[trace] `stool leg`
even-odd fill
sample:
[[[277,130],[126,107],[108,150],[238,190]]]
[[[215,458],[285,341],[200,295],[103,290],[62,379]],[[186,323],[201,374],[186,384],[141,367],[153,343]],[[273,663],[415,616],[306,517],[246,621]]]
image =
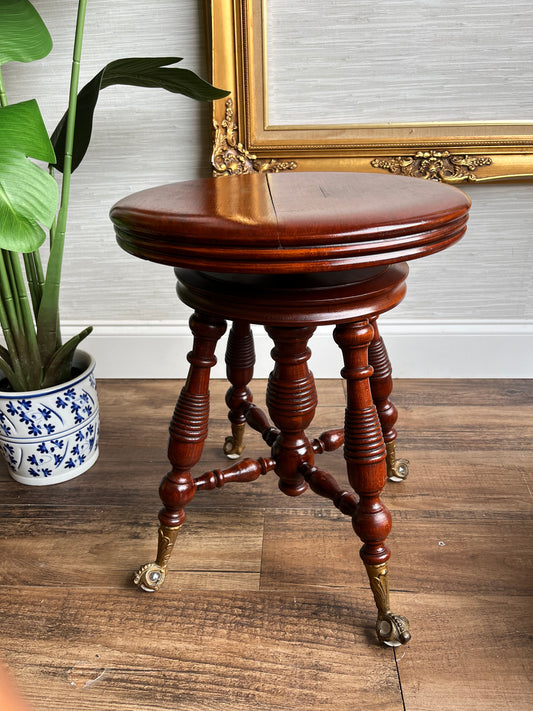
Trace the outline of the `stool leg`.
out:
[[[267,326],[266,330],[274,342],[275,346],[272,351],[275,367],[269,378],[266,396],[266,402],[271,419],[280,431],[272,447],[272,456],[276,463],[275,470],[279,478],[278,487],[289,496],[296,496],[304,492],[308,486],[299,469],[303,464],[314,465],[314,450],[305,433],[305,429],[312,423],[317,403],[317,397],[314,379],[307,365],[311,352],[307,346],[307,342],[315,330],[314,326],[288,328]]]
[[[191,473],[191,468],[199,461],[208,429],[209,407],[209,385],[210,369],[217,362],[214,353],[217,342],[226,330],[226,322],[196,313],[191,316],[190,327],[194,337],[193,349],[187,356],[190,363],[189,375],[178,399],[170,425],[168,457],[173,469],[162,479],[159,491],[164,506],[159,513],[160,526],[156,561],[142,566],[134,576],[134,583],[146,591],[156,591],[164,581],[169,560],[178,532],[185,520],[185,506],[193,499],[196,489],[196,485]]]
[[[231,436],[226,437],[223,450],[227,457],[231,459],[238,459],[244,448],[243,440],[246,423],[245,412],[253,401],[253,395],[247,386],[252,379],[255,360],[254,342],[249,323],[241,321],[234,321],[229,334],[226,353],[227,378],[231,385],[226,394],[226,403],[229,409],[228,416],[231,423]]]
[[[368,351],[369,361],[374,370],[370,380],[372,394],[378,413],[382,428],[387,454],[387,478],[391,481],[400,481],[405,480],[409,472],[409,460],[396,458],[395,443],[397,433],[394,426],[399,415],[396,408],[389,398],[393,388],[392,368],[384,342],[380,335],[377,323],[377,317],[369,320],[374,328],[374,335]]]
[[[344,451],[350,483],[359,496],[359,503],[352,519],[354,530],[363,543],[360,554],[365,565],[378,611],[378,618],[376,628],[379,640],[393,646],[409,642],[408,620],[390,611],[387,563],[391,553],[385,543],[391,528],[391,514],[379,498],[386,481],[386,449],[378,414],[373,402],[369,379],[373,369],[368,362],[368,348],[373,338],[373,329],[367,320],[355,323],[335,326],[334,339],[342,350],[345,364],[341,374],[347,380],[347,402],[345,424],[345,440]]]

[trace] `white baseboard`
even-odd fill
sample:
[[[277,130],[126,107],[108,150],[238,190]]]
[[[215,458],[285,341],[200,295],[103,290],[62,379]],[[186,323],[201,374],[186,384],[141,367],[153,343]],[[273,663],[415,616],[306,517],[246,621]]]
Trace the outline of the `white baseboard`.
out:
[[[394,378],[533,378],[533,322],[511,322],[499,323],[484,321],[441,322],[433,321],[384,321],[381,328],[393,366]],[[144,322],[122,323],[103,322],[95,324],[94,331],[87,341],[86,348],[96,357],[98,378],[185,378],[187,371],[186,355],[192,343],[186,320],[153,324]],[[327,327],[318,330],[310,343],[313,353],[309,364],[316,378],[337,377],[341,366],[340,352],[331,339],[331,328]],[[257,362],[255,371],[256,377],[267,377],[272,367],[270,355],[271,341],[261,328],[255,329]],[[223,342],[217,350],[218,363],[213,370],[213,377],[225,378],[224,347]],[[72,335],[83,328],[73,323],[64,324],[64,336]]]

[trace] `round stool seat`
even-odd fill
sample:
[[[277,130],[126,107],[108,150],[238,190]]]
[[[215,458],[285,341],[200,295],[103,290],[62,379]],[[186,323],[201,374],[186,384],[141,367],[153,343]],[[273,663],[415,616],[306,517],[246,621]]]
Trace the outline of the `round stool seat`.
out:
[[[173,266],[215,272],[260,274],[333,271],[400,262],[437,252],[456,242],[464,234],[470,201],[460,190],[439,183],[400,176],[358,173],[265,173],[196,180],[162,186],[135,193],[118,202],[110,211],[120,246],[137,257]]]

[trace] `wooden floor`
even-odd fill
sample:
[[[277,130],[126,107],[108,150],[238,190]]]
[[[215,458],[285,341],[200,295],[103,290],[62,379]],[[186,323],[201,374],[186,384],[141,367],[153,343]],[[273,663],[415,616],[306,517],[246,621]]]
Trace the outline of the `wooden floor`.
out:
[[[374,637],[375,610],[351,525],[330,503],[309,492],[294,500],[279,493],[274,473],[253,483],[229,485],[220,491],[200,492],[191,504],[165,587],[156,594],[141,593],[131,586],[131,573],[138,565],[154,559],[159,478],[166,470],[166,428],[178,385],[168,381],[103,381],[99,384],[102,418],[101,456],[94,468],[76,480],[55,486],[34,489],[13,483],[3,468],[0,473],[0,656],[35,711],[250,711],[373,711],[527,711],[533,708],[531,653],[531,490],[527,483],[532,471],[533,394],[532,381],[403,381],[395,384],[395,401],[400,411],[399,453],[412,461],[407,482],[388,485],[384,497],[393,514],[391,577],[393,609],[411,619],[413,641],[397,651],[379,646]],[[226,465],[219,449],[226,431],[223,397],[226,383],[213,382],[213,420],[201,471]],[[320,407],[311,435],[341,423],[345,401],[341,383],[319,380]],[[320,463],[344,481],[342,453],[323,454]],[[252,432],[246,453],[255,456],[266,453],[265,445]],[[264,381],[255,384],[256,402],[263,402]]]

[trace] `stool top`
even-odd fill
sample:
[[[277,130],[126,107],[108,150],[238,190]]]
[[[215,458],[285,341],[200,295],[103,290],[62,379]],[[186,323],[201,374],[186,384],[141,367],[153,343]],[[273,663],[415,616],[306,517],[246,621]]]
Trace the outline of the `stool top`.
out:
[[[119,201],[110,212],[120,246],[135,256],[168,265],[205,271],[255,274],[343,270],[399,262],[437,252],[458,241],[465,232],[470,200],[461,190],[440,183],[401,176],[360,173],[332,173],[293,172],[289,173],[263,173],[202,179],[167,185],[138,192]]]

